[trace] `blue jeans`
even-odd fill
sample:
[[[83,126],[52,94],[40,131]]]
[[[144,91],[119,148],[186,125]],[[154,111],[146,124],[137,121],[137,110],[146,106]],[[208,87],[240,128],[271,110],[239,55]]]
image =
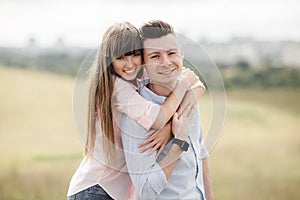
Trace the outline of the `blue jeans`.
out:
[[[71,196],[67,197],[67,200],[113,200],[113,198],[112,198],[108,195],[104,189],[97,184],[98,185],[95,185],[82,191],[75,194]]]

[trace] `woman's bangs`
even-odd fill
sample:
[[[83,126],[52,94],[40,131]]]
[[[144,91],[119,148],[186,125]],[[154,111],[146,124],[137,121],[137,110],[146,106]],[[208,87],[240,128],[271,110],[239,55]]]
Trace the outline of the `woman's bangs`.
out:
[[[115,58],[121,57],[122,56],[126,56],[134,54],[141,53],[142,48],[143,48],[141,39],[140,39],[139,35],[135,34],[134,34],[128,30],[126,32],[118,34],[117,37],[114,37],[115,42],[114,40],[115,45],[114,45],[112,53],[113,53],[112,57]]]

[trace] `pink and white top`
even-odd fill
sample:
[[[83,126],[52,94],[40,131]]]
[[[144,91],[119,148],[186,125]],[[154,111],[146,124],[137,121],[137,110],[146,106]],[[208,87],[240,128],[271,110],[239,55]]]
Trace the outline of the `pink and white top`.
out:
[[[94,185],[98,184],[113,198],[117,200],[120,199],[136,199],[136,193],[126,168],[126,165],[121,138],[121,133],[120,126],[123,112],[136,121],[146,129],[149,130],[156,119],[160,109],[160,106],[150,101],[148,101],[138,94],[137,89],[134,85],[117,77],[116,78],[114,84],[114,91],[112,95],[112,106],[114,129],[116,152],[116,159],[117,163],[114,167],[106,165],[102,147],[102,131],[100,126],[97,126],[97,131],[94,151],[90,153],[93,156],[85,156],[72,178],[67,195],[70,196],[90,187]]]

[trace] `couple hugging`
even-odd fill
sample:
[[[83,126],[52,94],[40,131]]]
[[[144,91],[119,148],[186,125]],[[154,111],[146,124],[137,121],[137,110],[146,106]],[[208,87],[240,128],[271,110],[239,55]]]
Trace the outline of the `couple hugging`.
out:
[[[137,199],[189,199],[210,200],[214,199],[210,181],[207,157],[208,153],[203,141],[198,100],[205,90],[204,86],[197,76],[190,70],[183,67],[184,52],[177,39],[172,26],[166,22],[155,20],[144,24],[140,29],[135,28],[131,23],[125,22],[112,25],[105,33],[97,53],[96,60],[90,70],[89,85],[87,128],[88,126],[84,158],[72,178],[67,195],[69,200],[76,199],[114,199],[118,200]]]

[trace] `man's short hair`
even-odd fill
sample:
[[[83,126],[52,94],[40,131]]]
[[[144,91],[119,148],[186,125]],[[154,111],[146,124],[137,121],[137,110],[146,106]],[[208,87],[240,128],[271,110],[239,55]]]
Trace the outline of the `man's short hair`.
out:
[[[173,27],[169,24],[160,20],[152,20],[147,23],[143,24],[140,29],[141,35],[144,41],[147,39],[159,38],[166,35],[171,34],[175,35]]]

